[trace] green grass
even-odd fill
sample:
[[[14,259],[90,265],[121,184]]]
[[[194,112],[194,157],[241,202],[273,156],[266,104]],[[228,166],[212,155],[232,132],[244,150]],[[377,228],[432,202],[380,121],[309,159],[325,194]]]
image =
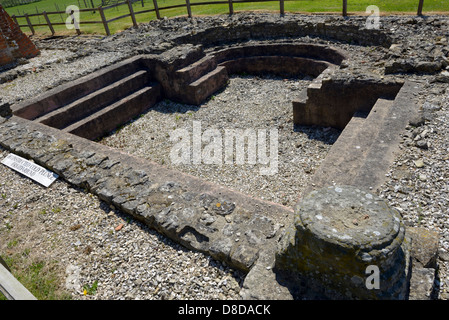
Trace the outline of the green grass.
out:
[[[30,260],[29,257],[30,250],[29,249],[20,254],[8,255],[3,257],[15,278],[39,300],[71,300],[71,295],[60,288],[60,284],[61,280],[56,276],[57,263],[38,260]],[[0,293],[0,300],[6,300],[6,297]]]
[[[407,13],[416,14],[419,0],[348,0],[348,10],[349,14],[353,13],[364,14],[367,6],[372,5],[378,6],[381,14],[400,13]],[[342,0],[285,0],[285,12],[300,12],[304,13],[319,12],[342,12]],[[11,15],[21,15],[25,12],[29,14],[45,11],[49,12],[58,10],[63,12],[68,5],[80,5],[83,9],[85,2],[89,4],[91,0],[43,0],[39,2],[5,9]],[[81,28],[82,33],[97,34],[106,34],[102,24],[82,24],[87,21],[101,21],[98,10],[94,13],[88,12],[80,12]],[[279,1],[234,4],[234,12],[243,11],[279,11]],[[229,8],[227,4],[192,6],[193,16],[206,15],[225,14],[229,12]],[[449,5],[446,0],[424,0],[423,13],[442,12],[449,13]],[[130,16],[108,24],[112,34],[133,26]],[[116,8],[112,8],[105,11],[106,19],[108,19],[130,13],[126,4]],[[173,17],[187,15],[186,7],[171,9],[161,11],[161,16]],[[144,0],[144,8],[139,0],[133,6],[135,12],[153,8],[153,0]],[[155,19],[157,15],[153,13],[136,14],[136,19],[139,24]],[[158,8],[178,4],[185,4],[185,0],[158,0]],[[65,22],[67,15],[63,14],[49,15],[51,22]],[[55,27],[57,34],[75,34],[75,30],[69,30],[63,25]],[[44,35],[50,34],[49,27],[35,27],[36,33]],[[45,23],[43,16],[29,18],[34,23]],[[190,0],[192,4],[204,2],[210,0]],[[93,0],[95,7],[101,5],[101,0]],[[22,17],[18,23],[26,25],[26,20]],[[29,35],[29,28],[21,28]]]

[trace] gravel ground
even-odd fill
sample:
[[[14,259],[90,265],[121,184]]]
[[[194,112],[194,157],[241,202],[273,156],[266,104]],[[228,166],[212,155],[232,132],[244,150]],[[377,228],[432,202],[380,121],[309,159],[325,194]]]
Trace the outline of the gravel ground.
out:
[[[339,131],[331,128],[317,128],[293,127],[291,100],[310,83],[310,79],[286,79],[271,77],[233,76],[226,88],[212,97],[200,107],[179,104],[168,100],[161,102],[149,111],[133,122],[101,140],[101,143],[159,163],[198,177],[211,181],[259,198],[289,206],[293,206],[301,192],[325,156],[333,143],[338,137]],[[269,133],[271,128],[278,132],[278,143],[277,166],[272,166],[277,173],[270,175],[261,174],[260,169],[270,166],[261,164],[258,157],[255,165],[249,164],[246,157],[243,165],[236,164],[235,157],[237,147],[233,147],[234,155],[233,164],[225,164],[225,146],[226,132],[230,129],[252,129],[256,132],[266,132],[267,157],[274,159],[269,143]],[[218,165],[205,163],[204,158],[200,164],[176,164],[171,160],[170,153],[175,144],[170,138],[177,129],[186,129],[192,142],[194,122],[201,125],[203,135],[208,129],[217,129],[221,140],[222,154]],[[208,139],[203,145],[203,151],[211,143]],[[247,148],[244,156],[248,155]]]
[[[449,89],[446,84],[427,83],[427,100],[423,105],[427,119],[424,125],[417,128],[409,126],[403,138],[401,146],[401,151],[387,176],[387,180],[381,188],[380,194],[387,202],[401,213],[406,225],[423,227],[437,232],[440,236],[439,263],[439,272],[440,298],[445,300],[449,299],[449,172]]]
[[[237,299],[244,275],[206,256],[185,249],[103,203],[95,197],[58,180],[47,190],[2,165],[0,169],[0,218],[0,252],[12,255],[27,256],[26,264],[35,261],[54,261],[52,272],[60,276],[61,290],[67,290],[73,299]],[[295,202],[295,197],[313,173],[339,134],[332,129],[319,129],[293,128],[291,120],[291,100],[296,90],[308,85],[309,79],[285,79],[269,77],[249,77],[233,76],[228,87],[217,94],[200,108],[164,101],[148,112],[101,142],[255,196],[290,206]],[[398,209],[408,226],[421,226],[440,233],[439,272],[440,299],[449,300],[449,183],[449,101],[449,90],[446,83],[434,83],[431,76],[403,76],[418,79],[427,85],[420,97],[427,111],[425,124],[419,128],[409,127],[404,137],[400,153],[387,176],[387,180],[378,192],[389,204]],[[279,132],[279,172],[273,177],[259,175],[260,165],[234,166],[191,165],[173,166],[167,150],[174,142],[167,142],[171,132],[182,127],[190,132],[193,121],[200,121],[203,129],[217,128],[221,132],[228,128],[277,128]],[[11,103],[26,99],[57,85],[69,81],[129,56],[129,51],[121,52],[115,42],[121,36],[115,36],[106,41],[101,38],[57,39],[42,50],[42,54],[13,70],[0,75],[9,82],[0,84],[1,99]],[[339,43],[332,44],[351,53],[348,70],[356,70],[359,66],[371,72],[381,74],[386,61],[404,55],[415,56],[437,54],[438,44],[424,45],[425,41],[441,34],[432,29],[432,22],[427,26],[406,22],[402,24],[392,21],[391,28],[399,35],[404,34],[404,48],[400,54],[394,49],[362,47]],[[155,27],[171,21],[158,21],[148,27],[149,41],[163,33]],[[130,44],[138,38],[140,46],[144,38],[134,31],[124,33],[131,37]],[[84,292],[83,286],[93,287],[97,283],[96,293]],[[330,43],[324,40],[305,37],[305,41]],[[104,44],[103,50],[91,49],[98,45],[97,40]],[[9,153],[0,147],[0,160]]]
[[[109,53],[101,52],[90,55],[78,55],[69,50],[57,49],[59,50],[41,50],[41,54],[34,58],[28,60],[26,64],[20,65],[13,70],[5,73],[2,77],[5,80],[11,78],[13,79],[0,85],[1,98],[3,102],[8,102],[11,104],[24,100],[62,84],[79,78],[101,68],[123,59],[124,55],[120,53]]]
[[[91,194],[75,188],[60,180],[56,181],[47,189],[25,178],[2,165],[0,169],[1,180],[0,191],[2,197],[0,201],[0,212],[1,218],[0,235],[2,239],[0,251],[10,255],[22,255],[26,252],[28,264],[44,261],[60,275],[60,280],[74,299],[109,299],[113,300],[130,299],[237,299],[243,279],[243,275],[200,253],[189,251],[109,206]],[[85,286],[92,287],[97,282],[97,291],[84,293]],[[0,148],[1,160],[9,153],[5,150]],[[58,261],[56,266],[51,263]]]

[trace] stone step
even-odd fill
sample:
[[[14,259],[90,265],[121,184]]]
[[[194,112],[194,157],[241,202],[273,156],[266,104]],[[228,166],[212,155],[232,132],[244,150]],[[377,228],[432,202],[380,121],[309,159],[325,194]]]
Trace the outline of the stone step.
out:
[[[353,180],[359,185],[363,184],[367,187],[375,187],[373,186],[366,185],[369,181],[376,182],[376,176],[381,172],[387,172],[390,164],[394,159],[394,151],[397,147],[397,141],[399,138],[398,125],[392,125],[391,121],[395,122],[397,117],[395,113],[395,101],[382,99],[378,99],[376,103],[373,107],[367,118],[367,124],[371,127],[367,130],[373,131],[376,127],[377,136],[372,141],[370,148],[367,150],[365,160],[360,166],[358,171]]]
[[[61,130],[87,139],[94,140],[110,132],[125,123],[129,121],[151,107],[160,100],[161,94],[160,84],[153,84],[155,85],[145,87],[100,110],[81,120]]]
[[[214,70],[217,66],[214,56],[205,56],[199,60],[183,68],[176,71],[176,77],[179,82],[187,84],[191,83],[199,79],[201,76]]]
[[[93,113],[117,100],[130,94],[145,86],[149,79],[148,72],[144,70],[140,70],[103,88],[92,93],[67,105],[57,109],[34,120],[36,121],[56,128],[63,128],[88,116]]]
[[[322,87],[323,78],[324,79],[331,77],[334,72],[338,69],[338,67],[333,65],[328,65],[328,67],[312,81],[310,85],[308,86],[307,91],[308,95],[311,96],[317,92],[318,94]]]
[[[219,66],[224,66],[227,68],[228,74],[245,73],[254,74],[261,74],[270,73],[279,76],[291,76],[306,75],[316,77],[320,75],[330,65],[328,62],[317,60],[300,57],[281,56],[271,56],[265,55],[263,56],[255,56],[238,58],[220,63]]]
[[[369,188],[368,184],[372,181],[367,178],[367,174],[374,177],[378,175],[377,168],[383,167],[385,162],[383,159],[384,155],[381,150],[385,142],[382,137],[386,129],[384,125],[386,118],[392,113],[393,101],[379,98],[366,117],[366,113],[358,112],[354,115],[344,129],[337,140],[333,145],[325,159],[316,172],[312,180],[313,188],[310,186],[304,194],[313,189],[333,184],[348,185],[365,186]]]
[[[35,119],[60,107],[68,104],[108,85],[135,72],[141,68],[141,57],[134,57],[101,69],[95,72],[80,78],[74,81],[71,81],[52,89],[36,97],[14,105],[11,108],[13,114],[30,120]]]
[[[200,104],[211,95],[215,92],[221,88],[225,86],[229,78],[226,68],[221,65],[212,71],[206,74],[197,80],[189,84],[186,88],[186,103],[196,105]]]
[[[295,124],[308,125],[313,125],[314,123],[310,120],[304,120],[306,119],[310,119],[308,113],[310,113],[310,107],[308,106],[308,102],[309,96],[319,95],[322,87],[322,82],[324,78],[330,77],[337,67],[332,65],[328,65],[328,67],[309,84],[308,87],[299,92],[299,93],[292,102],[293,112],[293,121]]]

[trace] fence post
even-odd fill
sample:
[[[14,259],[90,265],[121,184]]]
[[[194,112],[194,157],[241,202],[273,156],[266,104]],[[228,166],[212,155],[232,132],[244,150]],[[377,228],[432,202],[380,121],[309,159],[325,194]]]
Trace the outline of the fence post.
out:
[[[423,4],[424,0],[419,0],[417,15],[420,16],[422,16]]]
[[[19,24],[15,15],[12,15],[12,18],[17,25],[19,25]]]
[[[192,18],[192,14],[190,4],[190,0],[186,0],[187,11],[188,13],[189,18]]]
[[[104,26],[107,36],[110,36],[110,30],[109,30],[107,21],[104,14],[103,9],[104,8],[100,7],[98,9]]]
[[[80,32],[78,21],[76,21],[74,14],[74,10],[72,10],[70,14],[71,18],[72,18],[72,22],[74,25],[76,31],[79,36],[81,34],[81,30]]]
[[[37,7],[35,7],[36,11],[36,14],[40,14],[39,13],[39,11]],[[38,22],[40,25],[40,16],[39,15],[37,16],[38,18]]]
[[[156,14],[157,19],[161,19],[161,17],[159,12],[158,3],[157,5],[157,0],[153,0],[154,7]]]
[[[347,16],[347,0],[343,0],[343,10],[342,14],[343,16]]]
[[[33,35],[35,34],[35,31],[27,13],[24,14],[27,21],[28,26],[30,29]]]
[[[283,15],[285,14],[284,7],[284,0],[280,0],[280,14]]]
[[[126,2],[127,2],[131,17],[133,24],[134,27],[137,27],[138,26],[136,20],[133,9],[131,0],[127,0]]]
[[[46,12],[47,11],[43,11],[43,14],[46,21],[49,27],[52,34],[53,36],[55,33],[54,29],[50,21]]]
[[[229,4],[229,14],[232,15],[233,15],[234,11],[233,6],[233,0],[228,0]]]

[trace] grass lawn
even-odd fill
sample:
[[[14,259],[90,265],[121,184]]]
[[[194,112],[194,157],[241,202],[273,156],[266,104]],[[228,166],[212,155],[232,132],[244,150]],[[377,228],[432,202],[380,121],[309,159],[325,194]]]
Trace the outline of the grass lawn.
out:
[[[348,0],[348,14],[365,14],[366,7],[370,5],[378,6],[381,14],[400,13],[407,13],[416,14],[419,0]],[[101,6],[101,0],[44,0],[30,4],[7,8],[5,9],[11,15],[21,15],[25,13],[32,14],[38,12],[64,11],[67,6],[75,5],[81,8],[91,7],[91,2],[96,7]],[[285,11],[309,13],[314,12],[342,12],[342,0],[285,0]],[[204,15],[225,14],[229,12],[228,4],[206,5],[193,5],[211,0],[190,0],[192,7],[193,16]],[[81,29],[82,33],[105,34],[103,24],[82,24],[87,21],[101,21],[100,15],[98,11],[94,12],[80,12]],[[234,12],[256,10],[279,11],[279,1],[268,1],[270,2],[234,3]],[[449,13],[449,5],[448,0],[424,0],[423,14],[440,13]],[[127,17],[108,24],[112,34],[132,26],[131,17]],[[130,13],[126,4],[118,7],[105,10],[105,15],[107,20]],[[185,7],[161,10],[161,16],[174,17],[172,16],[188,15]],[[133,5],[134,11],[137,12],[153,8],[153,0],[138,0]],[[141,23],[156,19],[155,12],[136,14],[137,23]],[[180,4],[185,4],[185,0],[157,0],[159,8]],[[51,14],[49,17],[52,23],[65,22],[67,18],[67,14]],[[75,30],[68,30],[64,25],[54,27],[57,34],[75,34]],[[50,34],[48,26],[35,27],[36,33],[43,35]],[[38,17],[30,17],[31,23],[46,23],[43,16]],[[25,18],[19,18],[18,21],[20,25],[26,24]],[[27,34],[31,33],[27,27],[22,28]]]

